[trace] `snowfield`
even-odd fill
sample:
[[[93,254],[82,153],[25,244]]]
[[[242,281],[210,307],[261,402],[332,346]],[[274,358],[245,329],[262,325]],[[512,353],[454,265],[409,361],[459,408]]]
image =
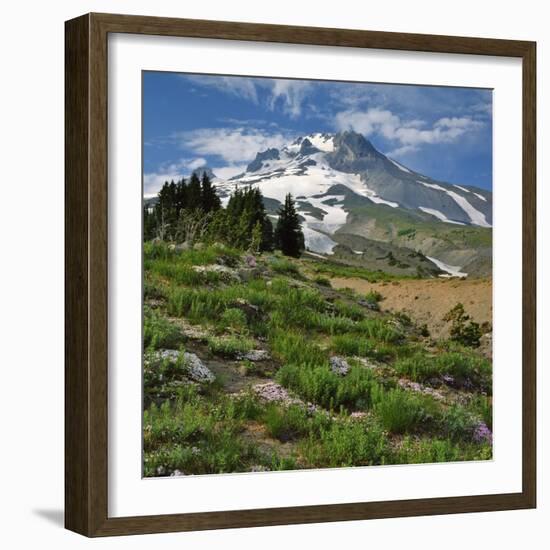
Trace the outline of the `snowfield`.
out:
[[[464,223],[448,219],[443,213],[435,209],[420,206],[419,209],[426,213],[430,214],[434,216],[444,222],[454,224],[461,225],[465,225]]]
[[[432,257],[426,256],[429,260],[433,262],[438,268],[447,273],[447,275],[440,275],[443,277],[465,277],[469,274],[460,271],[461,267],[459,266],[453,266],[445,263],[437,259]]]
[[[312,229],[306,225],[301,227],[304,235],[306,249],[315,252],[323,254],[333,254],[333,248],[338,244],[328,236]]]
[[[408,173],[412,173],[410,170],[400,164],[396,161],[388,157],[387,157],[389,161],[402,171]]]
[[[375,204],[396,208],[401,206],[398,202],[384,198],[384,187],[378,192],[369,186],[370,175],[367,169],[354,173],[355,166],[352,162],[354,153],[347,150],[346,155],[351,155],[350,163],[337,170],[331,167],[332,162],[330,153],[340,154],[338,142],[334,135],[325,133],[313,133],[296,139],[279,149],[269,149],[258,153],[245,172],[224,181],[217,178],[213,182],[222,197],[222,202],[225,207],[235,187],[251,186],[259,188],[263,196],[283,204],[286,196],[290,193],[297,203],[298,212],[304,218],[303,227],[307,246],[310,250],[324,254],[331,254],[336,242],[329,237],[347,223],[348,213],[343,207],[346,195],[328,194],[333,186],[345,187],[355,194],[369,200]],[[404,174],[398,174],[393,169],[389,175],[394,179],[406,181],[413,185],[419,184],[437,192],[438,197],[427,196],[423,205],[412,206],[446,223],[460,225],[472,224],[483,227],[491,227],[483,212],[474,207],[464,195],[468,194],[486,202],[491,200],[462,186],[432,183],[428,177],[410,170],[393,159],[377,153],[384,161],[382,165],[385,171],[389,170],[386,159]],[[451,198],[468,217],[462,222],[449,218],[456,209],[448,200],[440,201],[441,193]],[[372,145],[368,154],[374,154]]]
[[[427,187],[442,191],[446,193],[464,210],[471,220],[472,224],[484,227],[492,227],[487,221],[484,214],[476,209],[469,203],[467,199],[455,192],[437,185],[420,181],[416,181]]]

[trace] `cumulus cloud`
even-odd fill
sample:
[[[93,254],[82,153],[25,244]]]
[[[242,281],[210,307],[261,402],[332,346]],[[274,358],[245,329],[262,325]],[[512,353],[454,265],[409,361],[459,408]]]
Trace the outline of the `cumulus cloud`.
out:
[[[467,116],[463,117],[446,117],[438,119],[431,127],[421,120],[417,119],[407,121],[388,110],[371,108],[364,111],[350,110],[341,111],[335,115],[334,123],[338,130],[355,130],[367,136],[374,135],[379,135],[390,141],[395,141],[398,146],[391,154],[397,156],[417,150],[422,144],[451,143],[464,134],[478,129],[484,126],[484,123]]]
[[[206,128],[177,133],[174,137],[182,148],[193,151],[196,155],[209,155],[216,156],[231,164],[247,162],[253,160],[257,152],[272,147],[280,148],[290,140],[291,136],[280,132],[270,133],[261,129],[250,129],[239,127],[241,128]]]
[[[144,188],[143,192],[145,197],[151,197],[156,195],[166,181],[175,181],[179,180],[183,177],[188,175],[194,170],[207,164],[206,159],[200,157],[192,159],[182,158],[175,162],[162,164],[159,167],[156,172],[151,172],[143,174],[143,184]]]

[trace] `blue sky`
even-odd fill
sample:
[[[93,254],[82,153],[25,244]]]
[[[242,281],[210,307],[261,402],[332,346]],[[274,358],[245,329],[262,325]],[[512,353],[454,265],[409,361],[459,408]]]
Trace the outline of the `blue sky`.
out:
[[[278,79],[169,73],[165,72],[143,72],[144,193],[147,197],[156,193],[165,180],[178,179],[204,164],[210,166],[217,176],[225,179],[243,171],[258,151],[271,147],[280,147],[301,135],[314,132],[334,132],[351,129],[363,134],[383,153],[418,172],[443,181],[492,189],[492,91],[481,89]]]

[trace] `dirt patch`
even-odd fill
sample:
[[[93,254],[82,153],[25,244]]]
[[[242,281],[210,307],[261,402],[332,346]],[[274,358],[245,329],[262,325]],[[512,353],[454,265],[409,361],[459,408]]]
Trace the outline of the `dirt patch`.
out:
[[[380,306],[382,310],[394,312],[403,311],[413,319],[419,325],[426,324],[432,336],[436,338],[447,337],[449,333],[449,324],[442,320],[445,314],[459,302],[463,304],[466,311],[473,320],[481,324],[485,322],[492,323],[492,279],[440,279],[402,280],[389,283],[373,283],[357,278],[344,278],[338,277],[331,279],[332,286],[337,289],[350,288],[361,294],[365,294],[370,291],[378,291],[383,297]]]

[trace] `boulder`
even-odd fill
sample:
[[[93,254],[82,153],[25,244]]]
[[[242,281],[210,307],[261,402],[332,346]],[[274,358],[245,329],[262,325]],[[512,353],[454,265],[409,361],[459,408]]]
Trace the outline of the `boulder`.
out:
[[[197,382],[201,382],[210,383],[214,381],[215,377],[213,373],[206,367],[197,355],[192,353],[184,352],[184,361],[188,376],[193,380]]]
[[[228,282],[240,282],[241,278],[237,272],[237,271],[231,268],[224,265],[214,264],[205,266],[201,265],[192,267],[193,270],[199,273],[218,273],[223,281]]]
[[[330,364],[332,372],[338,375],[343,376],[347,375],[351,367],[347,361],[343,358],[335,356],[330,358]]]
[[[260,349],[256,350],[252,350],[244,354],[240,354],[239,357],[240,360],[248,360],[254,362],[259,361],[270,360],[270,355],[268,351]]]
[[[215,377],[213,373],[205,366],[201,360],[195,353],[183,352],[183,364],[188,378],[196,382],[203,383],[210,383],[214,381]],[[156,352],[155,355],[155,359],[160,360],[168,360],[175,363],[181,358],[181,352],[169,349],[164,349]]]

